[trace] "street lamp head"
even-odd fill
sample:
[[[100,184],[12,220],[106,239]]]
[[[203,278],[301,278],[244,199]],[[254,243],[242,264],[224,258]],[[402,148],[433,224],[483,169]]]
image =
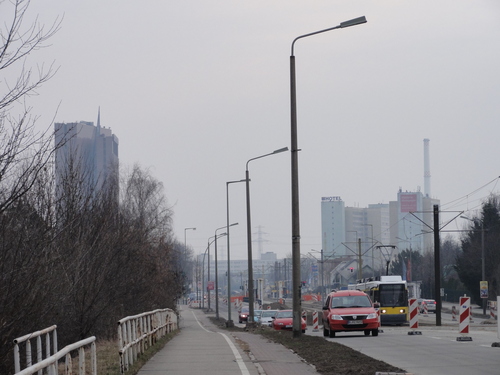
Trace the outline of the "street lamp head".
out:
[[[340,28],[344,28],[357,25],[360,24],[366,23],[367,21],[365,17],[366,16],[362,16],[351,20],[345,21],[340,23]]]
[[[288,147],[284,147],[282,148],[281,148],[277,150],[273,151],[273,154],[275,154],[283,152],[288,151]]]

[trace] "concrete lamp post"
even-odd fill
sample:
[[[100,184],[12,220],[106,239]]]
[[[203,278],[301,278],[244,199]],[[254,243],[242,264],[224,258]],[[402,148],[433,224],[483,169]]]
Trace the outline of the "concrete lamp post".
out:
[[[288,150],[288,147],[284,147],[276,150],[270,153],[265,154],[254,158],[249,159],[246,164],[246,198],[247,220],[247,237],[248,259],[248,279],[249,301],[249,314],[247,322],[247,326],[253,326],[255,322],[254,321],[254,298],[253,275],[252,245],[251,232],[251,225],[250,202],[250,181],[249,174],[248,165],[251,161],[272,155],[278,154]]]
[[[292,212],[292,271],[293,275],[292,279],[293,291],[293,337],[301,337],[301,316],[300,285],[300,233],[299,210],[299,200],[298,161],[297,122],[296,99],[296,87],[295,66],[294,45],[297,40],[314,35],[337,29],[344,28],[360,24],[367,23],[366,18],[363,16],[358,18],[343,22],[339,25],[334,27],[302,35],[294,39],[291,46],[290,67],[290,87],[291,109],[291,180]]]
[[[227,284],[227,294],[228,314],[228,318],[226,324],[227,327],[233,327],[234,324],[231,318],[231,278],[230,255],[230,234],[229,227],[232,225],[229,225],[229,185],[234,183],[247,182],[244,178],[243,180],[239,180],[231,181],[226,182],[226,215],[227,223],[226,227],[227,227],[226,231],[227,235],[227,275],[228,279]]]

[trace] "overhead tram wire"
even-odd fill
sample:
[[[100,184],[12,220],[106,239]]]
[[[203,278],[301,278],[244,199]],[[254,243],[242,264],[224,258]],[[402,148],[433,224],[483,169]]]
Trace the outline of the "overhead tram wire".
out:
[[[491,194],[498,183],[500,176],[499,176],[494,179],[483,185],[470,193],[451,201],[447,203],[442,204],[441,207],[443,209],[449,210],[454,208],[461,204],[463,200],[467,200],[468,199],[473,195],[485,188],[489,185],[495,182],[495,185],[488,195]],[[483,198],[480,199],[484,199],[484,196]]]

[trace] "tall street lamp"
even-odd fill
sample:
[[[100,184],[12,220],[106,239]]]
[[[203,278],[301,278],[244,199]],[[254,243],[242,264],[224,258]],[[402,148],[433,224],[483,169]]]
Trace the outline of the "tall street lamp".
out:
[[[185,268],[187,265],[187,250],[186,235],[186,231],[189,230],[196,230],[196,227],[190,227],[188,228],[184,228],[184,262]]]
[[[229,226],[230,228],[229,221],[229,185],[235,183],[245,182],[247,180],[245,179],[241,180],[230,181],[226,182],[226,217],[227,221],[226,225],[227,229],[226,228],[227,238],[227,275],[228,279],[227,286],[227,292],[228,314],[228,318],[226,322],[226,327],[233,327],[234,324],[231,318],[231,283],[230,260],[230,235]]]
[[[295,42],[299,39],[336,29],[349,27],[367,22],[365,17],[363,16],[355,19],[343,22],[339,25],[331,28],[302,35],[294,39],[291,46],[290,67],[290,86],[291,108],[291,174],[292,216],[292,256],[293,278],[292,282],[293,288],[293,337],[301,337],[301,316],[300,285],[300,234],[299,211],[299,200],[298,163],[297,121],[296,100],[296,86],[294,46]]]
[[[186,231],[189,230],[196,230],[196,227],[190,227],[188,228],[184,228],[184,246],[186,251]]]
[[[226,233],[222,233],[222,234],[209,237],[208,241],[207,248],[204,253],[203,262],[203,268],[202,266],[203,272],[203,279],[202,277],[203,286],[202,290],[204,291],[205,290],[204,285],[204,267],[205,255],[208,251],[208,267],[207,284],[209,280],[210,282],[210,253],[209,249],[211,244],[217,240],[215,239],[222,237],[226,235]],[[208,311],[210,311],[210,289],[208,289],[208,284],[207,286],[207,291],[208,307]],[[204,297],[203,295],[202,304],[204,308]],[[209,240],[214,239],[211,241]]]
[[[247,220],[247,235],[248,257],[248,279],[249,301],[249,314],[247,322],[247,326],[251,326],[255,325],[254,316],[254,299],[253,276],[252,244],[251,235],[251,226],[250,203],[250,187],[249,182],[250,182],[248,166],[249,162],[258,159],[283,152],[287,151],[289,147],[285,147],[276,150],[270,153],[265,154],[254,158],[249,159],[246,164],[246,198]]]
[[[215,292],[216,312],[216,317],[217,321],[219,318],[219,314],[218,295],[218,266],[217,245],[217,231],[225,228],[229,229],[229,226],[233,226],[238,225],[238,223],[234,223],[230,225],[218,228],[215,231]],[[226,236],[228,236],[228,232],[226,232]]]
[[[481,223],[481,230],[480,228],[481,234],[481,261],[482,281],[486,281],[485,276],[485,259],[484,238],[484,231],[485,233],[484,224],[484,219],[478,219]],[[480,297],[482,298],[483,315],[486,315],[486,304],[487,298]],[[465,216],[459,216],[474,223],[476,221]]]

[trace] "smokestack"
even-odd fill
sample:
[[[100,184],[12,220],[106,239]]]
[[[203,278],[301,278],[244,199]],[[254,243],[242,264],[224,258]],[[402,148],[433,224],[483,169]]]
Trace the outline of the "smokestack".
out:
[[[429,148],[429,144],[430,140],[428,139],[424,139],[424,192],[424,196],[429,197],[430,197],[431,193],[431,189],[430,180],[431,176],[430,171],[430,163]]]

